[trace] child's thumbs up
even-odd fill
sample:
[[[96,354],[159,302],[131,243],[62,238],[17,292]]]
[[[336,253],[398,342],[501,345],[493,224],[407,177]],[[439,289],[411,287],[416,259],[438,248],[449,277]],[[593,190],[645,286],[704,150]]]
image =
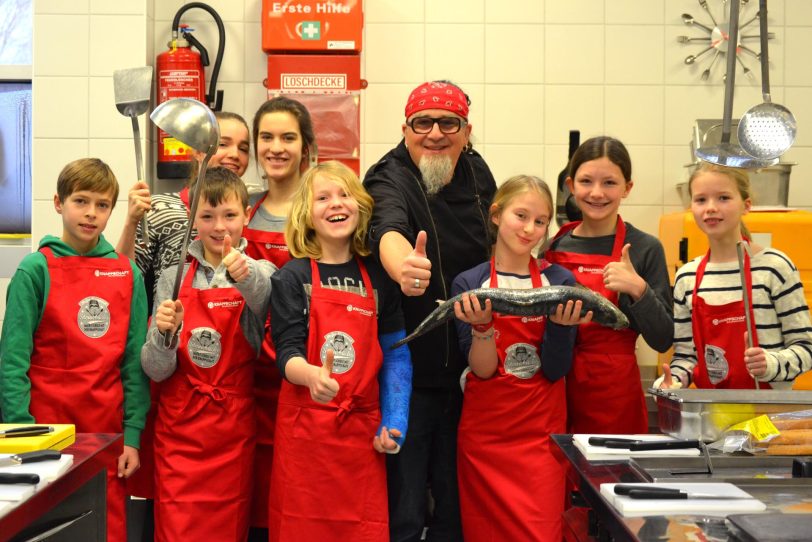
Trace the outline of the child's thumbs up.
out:
[[[427,239],[427,233],[422,230],[418,232],[413,249],[404,260],[401,269],[401,273],[400,282],[401,290],[405,295],[414,296],[422,295],[428,286],[431,278],[431,262],[427,257],[426,249]]]
[[[627,243],[623,247],[621,253],[621,262],[631,265],[632,265],[631,260],[629,255],[629,251],[631,246],[632,245]]]
[[[232,248],[232,243],[231,238],[229,234],[225,234],[223,242],[222,253],[222,257],[225,259],[227,255],[231,252]]]
[[[231,278],[236,282],[243,282],[250,274],[250,270],[248,262],[244,255],[237,250],[232,245],[232,241],[230,235],[226,234],[224,238],[222,250],[222,262]]]
[[[337,394],[339,390],[339,385],[337,381],[331,377],[334,359],[334,353],[333,349],[327,349],[324,362],[317,370],[317,377],[314,382],[310,385],[311,398],[318,403],[325,404],[331,401]]]

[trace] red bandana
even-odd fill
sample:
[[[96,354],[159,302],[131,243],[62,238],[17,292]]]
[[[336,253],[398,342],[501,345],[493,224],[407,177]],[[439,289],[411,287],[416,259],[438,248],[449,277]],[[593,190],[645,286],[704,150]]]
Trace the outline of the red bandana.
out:
[[[405,116],[408,118],[417,112],[429,109],[440,109],[449,111],[458,115],[467,121],[469,108],[468,108],[466,96],[458,87],[450,84],[438,82],[427,82],[414,89],[410,95],[405,108]]]

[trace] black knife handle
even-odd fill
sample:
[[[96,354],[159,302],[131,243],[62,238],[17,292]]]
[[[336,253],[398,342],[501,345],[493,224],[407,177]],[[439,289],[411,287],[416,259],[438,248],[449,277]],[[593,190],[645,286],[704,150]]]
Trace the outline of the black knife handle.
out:
[[[35,485],[39,483],[40,479],[39,475],[32,473],[0,473],[0,484],[24,484]]]
[[[47,426],[28,426],[26,427],[19,427],[3,431],[0,437],[10,438],[15,437],[24,437],[45,434],[53,432],[53,427]]]
[[[652,488],[650,489],[631,489],[628,493],[628,497],[635,499],[679,499],[683,500],[688,499],[688,494],[679,490],[671,490],[667,488],[657,488],[657,489]]]
[[[39,450],[37,451],[27,452],[14,455],[12,458],[17,460],[21,463],[27,463],[51,460],[58,460],[61,456],[61,452],[57,450]]]
[[[680,449],[700,448],[700,440],[676,440],[674,441],[643,441],[631,444],[629,449],[633,452],[636,451],[673,450]]]
[[[654,486],[646,484],[641,484],[637,485],[633,484],[616,484],[613,489],[615,494],[620,495],[629,495],[630,491],[634,490],[638,490],[652,492],[656,492],[665,494],[678,493],[682,491],[674,488],[670,488],[659,486]]]
[[[594,436],[588,438],[588,444],[594,446],[605,446],[607,442],[623,442],[627,443],[638,442],[638,439],[632,439],[616,437],[606,437]]]

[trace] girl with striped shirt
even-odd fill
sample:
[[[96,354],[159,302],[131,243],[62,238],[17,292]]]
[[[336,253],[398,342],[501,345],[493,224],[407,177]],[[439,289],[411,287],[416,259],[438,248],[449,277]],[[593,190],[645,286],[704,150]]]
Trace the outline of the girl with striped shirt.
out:
[[[798,375],[812,368],[812,325],[798,270],[786,254],[773,248],[765,248],[753,243],[741,219],[752,207],[749,178],[746,171],[703,163],[689,179],[692,212],[699,228],[708,236],[709,253],[683,265],[676,274],[674,290],[674,319],[675,323],[674,354],[669,367],[666,363],[661,387],[686,387],[693,382],[699,388],[755,388],[754,379],[758,379],[762,387],[789,388]],[[750,243],[749,254],[745,250],[744,261],[746,285],[750,290],[753,346],[747,347],[747,330],[736,244],[744,240]]]

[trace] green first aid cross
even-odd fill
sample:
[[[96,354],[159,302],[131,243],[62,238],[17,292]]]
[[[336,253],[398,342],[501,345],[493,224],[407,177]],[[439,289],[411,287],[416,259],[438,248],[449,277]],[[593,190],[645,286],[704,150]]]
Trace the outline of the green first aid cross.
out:
[[[320,21],[302,21],[301,26],[301,40],[320,40]]]

